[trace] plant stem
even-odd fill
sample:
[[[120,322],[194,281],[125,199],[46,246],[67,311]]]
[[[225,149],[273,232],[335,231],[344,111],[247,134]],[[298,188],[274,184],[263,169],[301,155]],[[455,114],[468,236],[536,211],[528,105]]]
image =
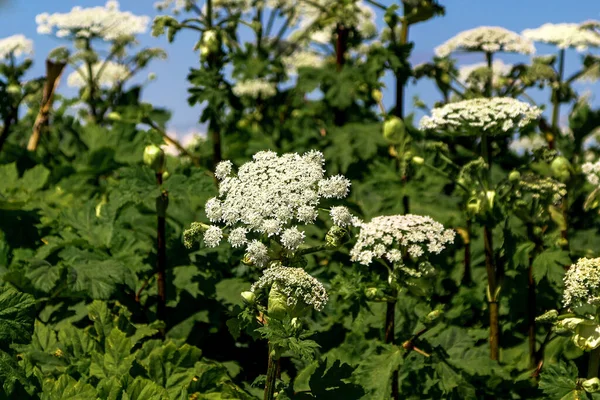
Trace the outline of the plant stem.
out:
[[[386,314],[385,331],[385,335],[384,340],[386,344],[395,344],[395,312],[397,300],[397,292],[394,290],[391,297],[395,300],[386,303]],[[398,374],[397,370],[392,373],[391,394],[391,399],[395,400],[399,400],[399,391]]]
[[[336,57],[336,63],[337,71],[340,72],[345,64],[345,61],[348,43],[348,39],[349,31],[342,23],[338,23],[336,27],[336,43],[335,47]],[[343,109],[334,108],[334,124],[337,126],[342,126],[346,121],[346,114]]]
[[[600,364],[600,348],[596,348],[589,352],[588,371],[587,375],[587,379],[598,377],[599,370]]]
[[[493,360],[499,360],[499,338],[500,334],[499,327],[499,306],[496,294],[497,288],[497,274],[494,259],[492,231],[489,226],[484,226],[484,244],[486,268],[488,283],[488,287],[489,293],[488,298],[490,329],[490,334],[489,338],[490,344],[490,358]]]
[[[547,138],[549,148],[554,150],[555,144],[555,138],[559,131],[560,103],[561,98],[560,98],[562,82],[564,73],[564,66],[565,50],[561,49],[559,52],[558,63],[558,71],[557,80],[558,88],[553,90],[553,100],[552,123],[551,128],[552,132],[552,136]]]
[[[493,53],[489,52],[485,53],[489,75],[487,80],[485,89],[486,93],[486,97],[492,97],[493,85]]]
[[[540,363],[540,355],[536,350],[536,320],[537,310],[536,283],[533,274],[533,263],[537,254],[542,250],[540,240],[535,236],[533,225],[529,223],[527,226],[527,232],[530,240],[535,243],[535,247],[529,258],[528,275],[528,295],[527,310],[528,332],[529,344],[530,368],[533,368]]]
[[[168,204],[168,191],[163,191],[156,201],[157,211],[157,266],[156,270],[157,274],[157,289],[158,293],[157,314],[157,318],[166,323],[166,236],[166,211]],[[163,181],[163,175],[161,171],[156,174],[156,180],[158,185],[161,186]],[[164,337],[164,329],[160,332]]]
[[[273,400],[275,392],[276,386],[277,377],[279,373],[279,363],[274,358],[272,354],[272,347],[269,342],[269,350],[267,372],[264,393],[264,400]]]
[[[472,223],[472,219],[469,217],[467,217],[466,222],[466,231],[464,241],[464,269],[462,281],[462,285],[470,285],[472,281],[471,270],[471,241]]]

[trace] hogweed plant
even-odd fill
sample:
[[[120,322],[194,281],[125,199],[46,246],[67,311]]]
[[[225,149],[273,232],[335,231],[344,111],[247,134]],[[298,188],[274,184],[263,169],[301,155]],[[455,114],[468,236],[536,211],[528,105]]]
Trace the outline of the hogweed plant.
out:
[[[464,135],[478,137],[480,141],[481,153],[483,158],[485,173],[482,179],[475,180],[478,184],[474,191],[474,203],[482,205],[475,210],[475,214],[483,225],[486,270],[488,283],[487,294],[490,322],[490,356],[492,360],[499,360],[499,305],[498,300],[504,274],[504,269],[502,265],[498,265],[493,244],[493,228],[499,223],[497,213],[494,213],[496,192],[491,179],[492,155],[490,151],[490,140],[498,136],[509,135],[517,129],[524,129],[533,123],[541,114],[541,110],[536,107],[512,98],[481,98],[448,104],[442,107],[433,109],[430,116],[423,117],[420,122],[420,129],[431,131],[444,132],[453,135]],[[515,37],[509,35],[519,46],[508,40],[504,41],[514,44],[509,49],[524,47],[523,43],[518,41]]]
[[[370,294],[371,300],[386,301],[385,329],[384,342],[390,344],[395,344],[395,321],[396,307],[399,293],[417,285],[414,280],[432,273],[435,268],[427,260],[429,254],[438,254],[449,244],[453,243],[455,235],[453,230],[445,229],[443,225],[426,216],[407,214],[403,215],[383,216],[373,218],[370,222],[357,224],[360,229],[355,245],[350,252],[351,260],[367,266],[377,261],[384,265],[388,272],[387,282],[388,286],[385,295],[377,300],[377,295]],[[399,399],[398,371],[393,371],[391,385],[391,399]]]
[[[304,358],[309,357],[314,346],[313,342],[302,342],[306,335],[303,331],[301,320],[312,307],[319,312],[326,304],[328,297],[324,286],[301,267],[305,263],[304,256],[322,250],[338,248],[346,233],[346,228],[358,222],[344,206],[330,207],[329,213],[334,224],[320,245],[310,246],[305,243],[306,235],[298,226],[315,224],[319,213],[319,205],[326,199],[343,199],[349,194],[350,181],[340,175],[325,177],[324,156],[319,151],[311,151],[301,155],[290,153],[279,156],[270,150],[254,154],[252,161],[245,163],[236,172],[231,161],[223,161],[215,168],[215,176],[219,181],[219,196],[209,199],[205,206],[206,217],[215,225],[195,223],[183,234],[186,246],[190,247],[195,239],[201,236],[206,247],[217,247],[225,238],[233,248],[245,248],[244,262],[263,270],[261,278],[252,285],[250,292],[242,294],[263,325],[260,331],[269,341],[268,367],[265,386],[265,399],[273,399],[276,390],[277,362],[285,351],[289,350]],[[266,307],[261,304],[263,290],[268,292]]]

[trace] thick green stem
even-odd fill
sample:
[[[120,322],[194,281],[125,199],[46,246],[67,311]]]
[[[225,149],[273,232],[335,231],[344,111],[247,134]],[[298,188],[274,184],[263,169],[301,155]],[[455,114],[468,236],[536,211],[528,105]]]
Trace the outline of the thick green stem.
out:
[[[157,318],[166,323],[166,262],[166,212],[168,204],[168,195],[167,191],[163,191],[156,201],[157,215],[157,265],[156,269],[157,277],[157,290],[158,294],[157,313]],[[163,174],[159,171],[156,175],[157,184],[162,186],[163,178]],[[164,337],[164,331],[161,332]]]
[[[555,146],[555,139],[554,139],[559,132],[560,103],[561,97],[561,88],[563,79],[564,71],[564,66],[565,50],[561,49],[559,52],[558,63],[557,87],[553,91],[553,99],[552,122],[551,128],[552,130],[552,136],[548,138],[548,144],[550,149],[553,149]]]
[[[471,268],[471,241],[472,223],[472,219],[468,216],[466,220],[466,225],[464,237],[464,268],[462,282],[463,285],[469,285],[472,283]]]
[[[386,307],[385,337],[384,338],[386,344],[395,344],[395,312],[397,300],[397,293],[395,290],[392,297],[395,300],[387,302]],[[398,374],[397,370],[392,373],[391,394],[391,399],[395,400],[399,400],[399,391]]]
[[[600,348],[596,348],[589,352],[588,370],[587,374],[587,378],[589,379],[593,378],[598,377],[599,370],[600,366]]]
[[[269,342],[269,350],[267,371],[266,378],[264,393],[264,400],[273,400],[276,388],[277,377],[279,373],[279,363],[274,358],[271,344]]]
[[[485,53],[486,57],[486,60],[489,74],[486,83],[485,92],[486,90],[486,97],[492,97],[493,93],[493,53],[489,52]]]

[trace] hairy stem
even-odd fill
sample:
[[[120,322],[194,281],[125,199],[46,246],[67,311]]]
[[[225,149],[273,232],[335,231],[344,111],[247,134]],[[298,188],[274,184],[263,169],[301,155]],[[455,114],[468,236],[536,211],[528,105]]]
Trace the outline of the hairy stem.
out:
[[[385,335],[384,340],[386,344],[395,344],[395,312],[397,300],[396,299],[398,294],[394,292],[392,301],[387,302],[386,307]],[[391,394],[391,399],[395,400],[399,400],[399,391],[398,374],[397,370],[392,373]]]
[[[600,348],[596,348],[589,352],[589,356],[587,376],[588,379],[594,378],[599,376],[598,375],[600,366]]]
[[[276,383],[279,372],[279,364],[277,360],[275,360],[273,356],[272,346],[269,342],[269,350],[267,371],[266,378],[264,393],[264,400],[273,400],[275,392],[276,387]]]
[[[558,87],[553,90],[553,101],[552,120],[551,124],[552,135],[547,138],[549,148],[554,150],[555,144],[555,138],[559,131],[560,103],[561,97],[560,93],[564,72],[564,66],[565,50],[561,49],[559,52],[558,62],[557,81]]]
[[[494,258],[492,232],[491,228],[487,226],[484,226],[484,245],[486,269],[488,281],[488,288],[489,292],[488,299],[489,312],[490,330],[489,334],[490,350],[490,358],[493,360],[499,360],[499,341],[500,337],[499,322],[499,306],[496,294],[497,288],[497,275]]]
[[[486,52],[485,55],[489,74],[486,83],[485,91],[486,93],[486,97],[492,97],[493,85],[493,53],[489,52]]]
[[[157,318],[165,323],[166,319],[166,266],[167,262],[166,257],[166,212],[168,204],[168,195],[167,191],[162,191],[161,195],[157,199],[156,203],[157,209],[157,268],[156,266],[157,280],[158,301],[157,306]],[[160,172],[156,174],[157,185],[162,185],[163,178],[163,174]],[[160,332],[165,336],[164,335],[164,331]]]
[[[467,216],[466,223],[464,243],[464,268],[462,282],[463,285],[469,285],[472,283],[471,268],[471,242],[472,222],[471,218]]]
[[[340,72],[345,64],[346,59],[346,55],[348,44],[348,38],[349,32],[347,28],[342,23],[338,23],[336,27],[336,43],[335,47],[336,57],[336,63],[337,71]],[[336,107],[334,110],[334,122],[336,126],[342,126],[346,121],[346,115],[345,111]]]

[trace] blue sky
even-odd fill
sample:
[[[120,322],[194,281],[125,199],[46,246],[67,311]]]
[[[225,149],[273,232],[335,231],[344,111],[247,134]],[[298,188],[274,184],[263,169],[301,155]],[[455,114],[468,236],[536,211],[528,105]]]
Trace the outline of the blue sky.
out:
[[[450,0],[441,2],[446,6],[446,16],[411,27],[409,39],[416,43],[411,62],[417,64],[431,59],[435,47],[461,31],[483,25],[500,26],[520,33],[523,29],[537,27],[544,23],[579,22],[589,19],[600,19],[600,0],[577,0],[569,2],[562,0]],[[173,116],[169,128],[181,135],[194,130],[202,132],[204,128],[198,122],[200,107],[190,107],[187,102],[187,84],[186,77],[190,67],[198,65],[198,56],[192,49],[197,38],[195,33],[188,31],[180,33],[174,43],[169,44],[164,37],[154,39],[149,33],[140,37],[142,46],[160,46],[168,52],[168,60],[154,62],[148,70],[156,73],[157,79],[146,87],[143,94],[144,100],[171,109]],[[39,76],[43,74],[44,57],[52,49],[65,43],[52,36],[36,34],[35,15],[44,12],[67,12],[74,6],[90,7],[104,5],[106,0],[0,0],[0,38],[20,33],[34,40],[35,52],[35,64],[30,76]],[[440,97],[431,82],[421,82],[415,86],[411,84],[407,91],[407,105],[410,106],[413,95],[418,94],[429,106]],[[153,18],[157,13],[153,6],[155,0],[120,0],[120,8],[138,15],[147,15]],[[566,60],[566,75],[574,72],[579,64],[580,55],[569,49]],[[470,54],[457,57],[462,64],[484,61],[481,54]],[[523,56],[503,54],[498,57],[509,63],[528,60]],[[550,54],[556,51],[553,47],[536,43],[537,54]],[[588,88],[597,91],[600,85],[579,84],[576,89],[582,91]],[[548,93],[535,93],[531,96],[537,101],[544,102],[548,97]],[[63,79],[59,91],[66,94],[73,92]],[[385,90],[383,96],[391,101],[394,92]],[[600,104],[599,98],[595,98],[592,103]],[[392,81],[386,81],[389,87],[393,87]],[[392,1],[382,1],[383,4],[392,4]]]

